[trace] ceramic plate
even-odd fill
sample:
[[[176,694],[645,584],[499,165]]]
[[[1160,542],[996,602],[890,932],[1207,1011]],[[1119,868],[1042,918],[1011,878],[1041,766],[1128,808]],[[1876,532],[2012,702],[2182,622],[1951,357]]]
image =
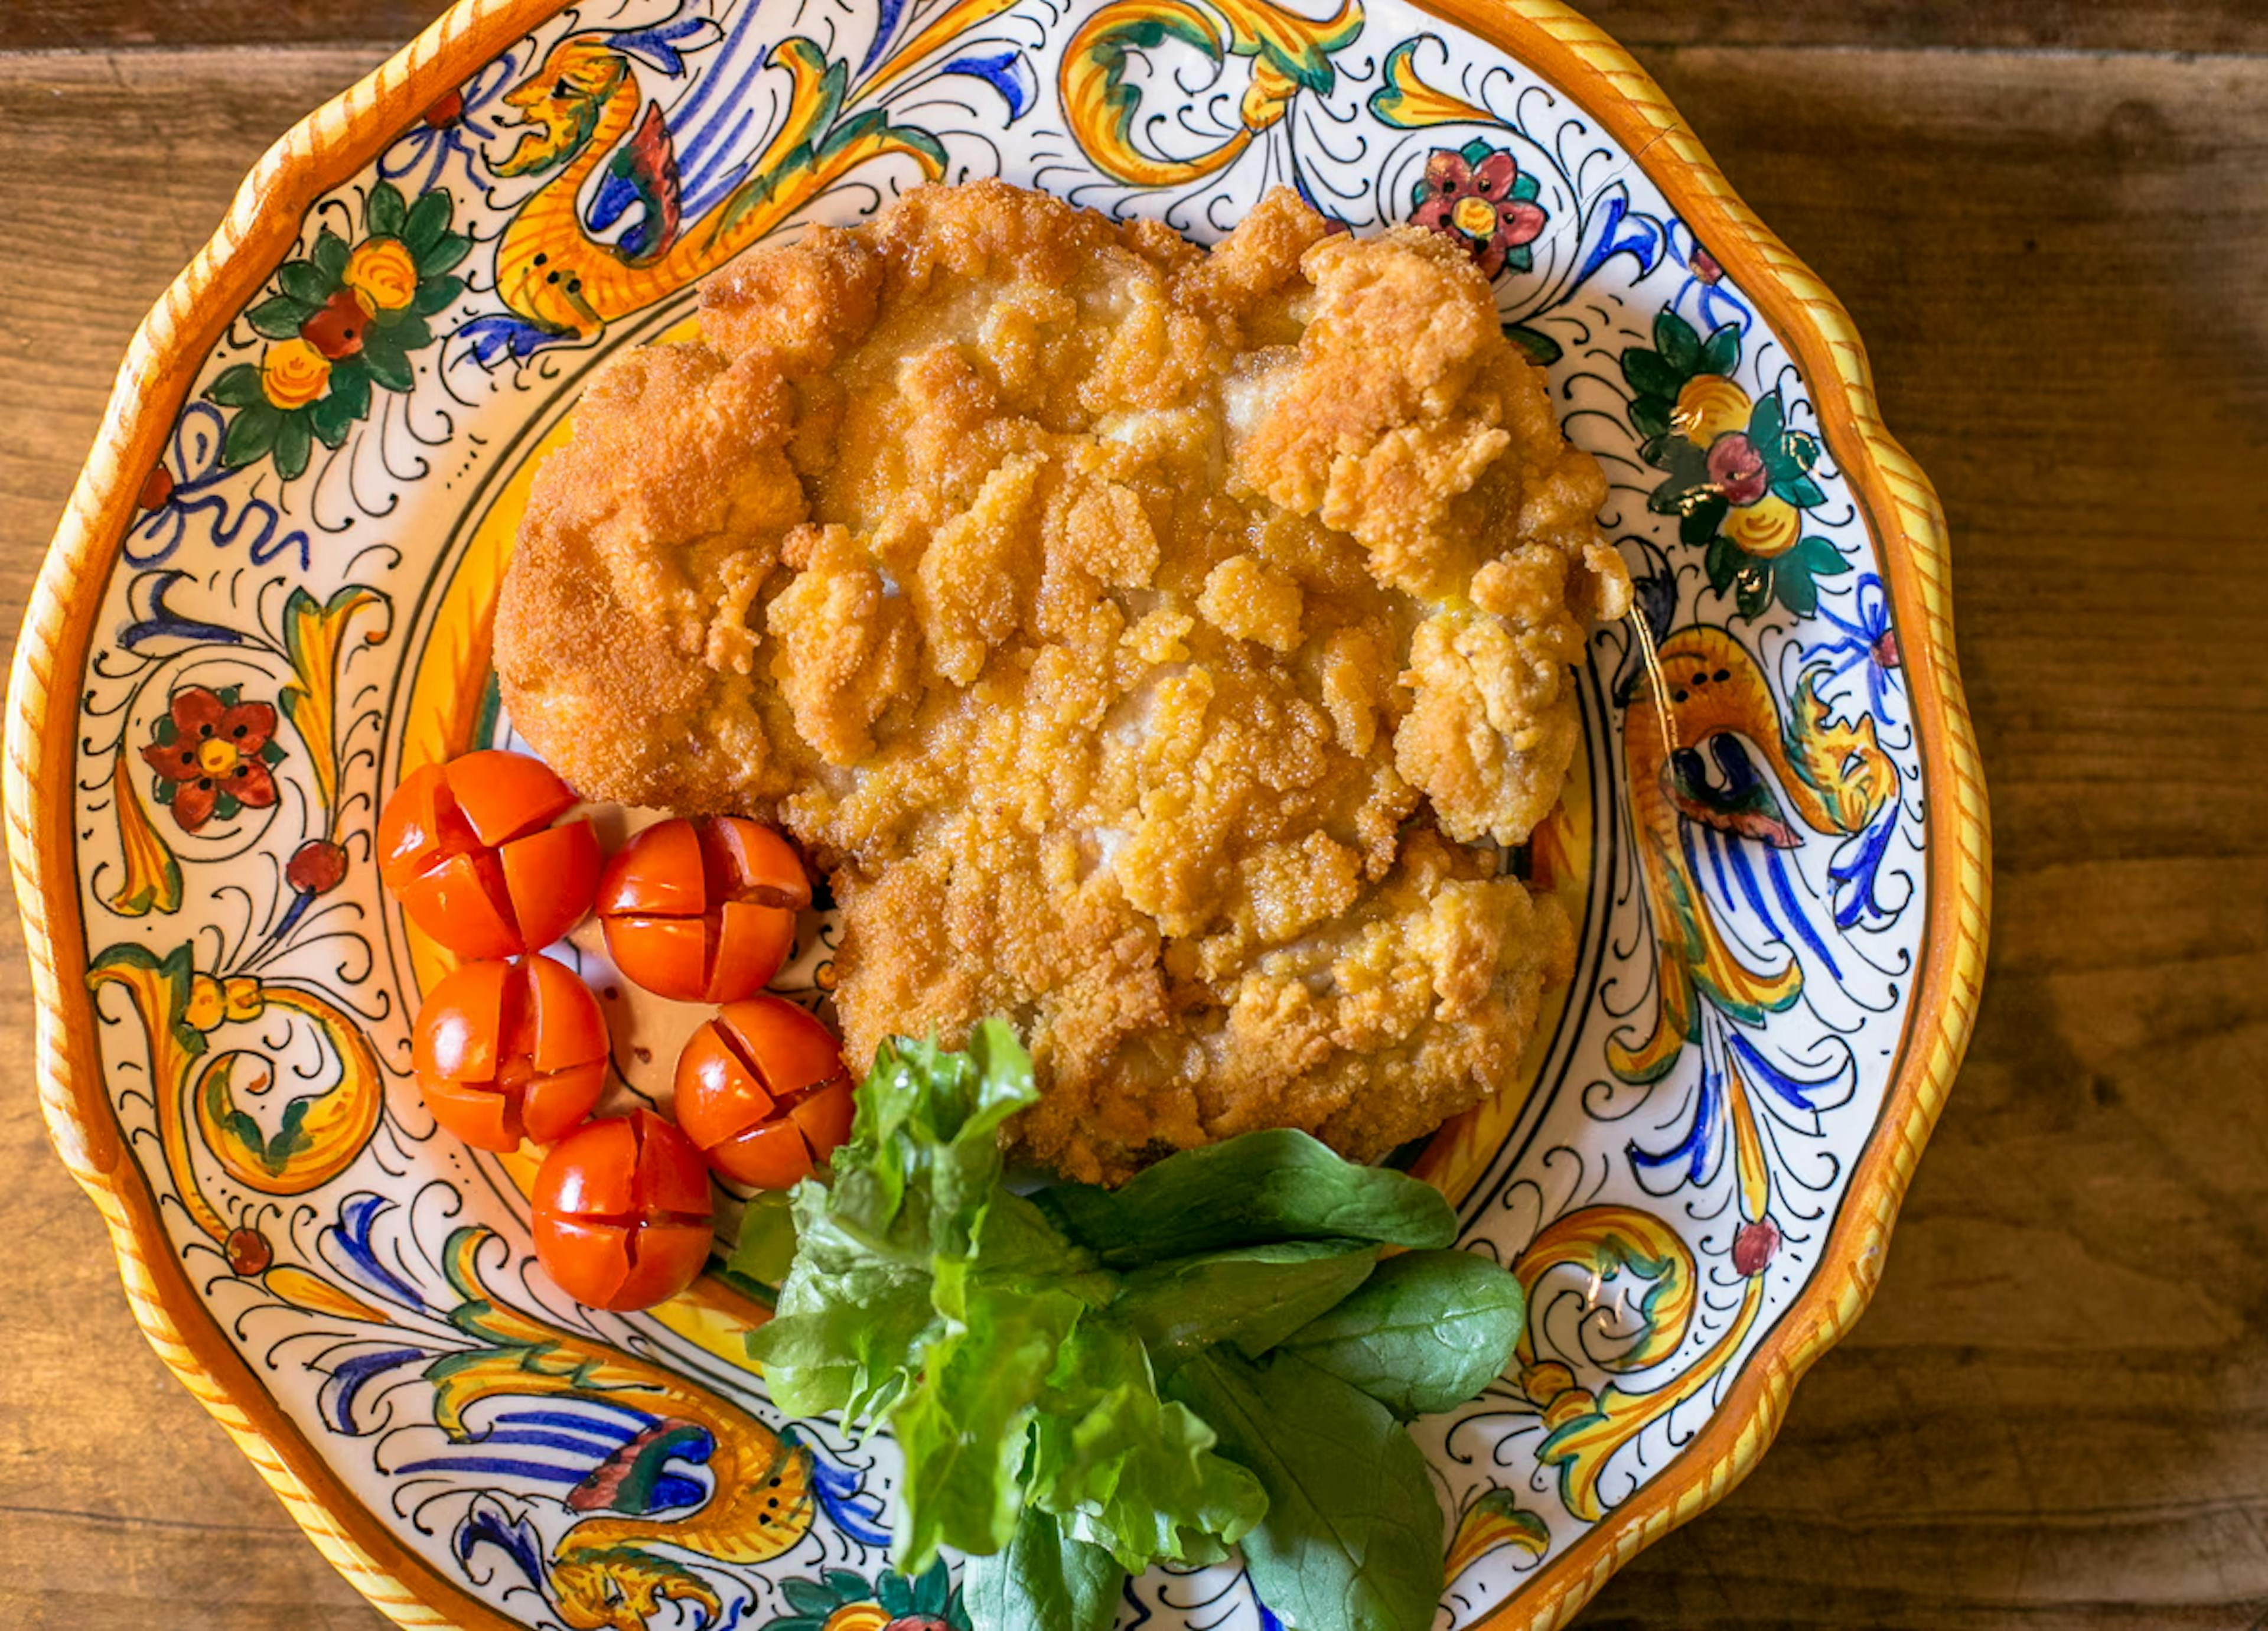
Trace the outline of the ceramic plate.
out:
[[[1213,240],[1279,182],[1359,232],[1405,221],[1450,236],[1493,278],[1507,330],[1549,367],[1564,422],[1614,480],[1606,520],[1637,578],[1638,613],[1596,636],[1581,688],[1588,745],[1564,802],[1519,860],[1582,925],[1579,974],[1514,1082],[1432,1140],[1418,1165],[1461,1206],[1468,1245],[1513,1264],[1533,1295],[1534,1327],[1511,1372],[1481,1400],[1418,1429],[1436,1474],[1449,1581],[1441,1627],[1557,1624],[1636,1548],[1719,1495],[1762,1453],[1797,1375],[1862,1308],[1896,1206],[1964,1042],[1980,970],[1986,878],[1983,797],[1953,664],[1941,519],[1926,481],[1881,429],[1859,343],[1832,298],[1740,204],[1651,82],[1596,29],[1539,0],[474,0],[280,144],[139,335],[32,607],[9,705],[10,834],[43,1010],[42,1091],[57,1145],[108,1220],[138,1318],[335,1563],[403,1624],[843,1631],[960,1619],[947,1581],[896,1582],[884,1568],[896,1459],[887,1440],[781,1416],[740,1358],[765,1289],[719,1275],[649,1316],[590,1313],[529,1269],[523,1165],[438,1135],[406,1074],[415,994],[443,965],[376,889],[370,837],[379,795],[410,767],[510,736],[489,660],[490,616],[533,470],[604,356],[685,328],[699,277],[763,237],[861,218],[921,181],[997,175]],[[1123,1625],[1255,1629],[1278,1624],[1233,1566],[1130,1585]],[[656,1093],[686,1016],[616,996],[618,1098]],[[641,195],[609,163],[627,142],[666,144],[679,181],[674,208]],[[831,981],[831,923],[813,916],[784,986],[817,1006]],[[786,1531],[759,1523],[773,1472],[810,1492]]]

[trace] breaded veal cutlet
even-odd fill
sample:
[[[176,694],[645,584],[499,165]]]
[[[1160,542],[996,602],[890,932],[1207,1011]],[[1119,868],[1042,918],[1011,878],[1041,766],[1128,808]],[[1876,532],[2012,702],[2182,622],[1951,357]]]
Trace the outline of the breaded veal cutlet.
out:
[[[1564,440],[1540,373],[1505,340],[1488,284],[1453,244],[1414,229],[1352,238],[1280,189],[1209,253],[1153,221],[1121,222],[997,181],[914,189],[868,223],[754,251],[703,290],[700,342],[628,351],[593,377],[569,443],[541,469],[501,599],[495,653],[515,724],[585,795],[685,813],[746,812],[781,822],[828,874],[845,915],[836,995],[854,1066],[891,1033],[960,1037],[986,1015],[1007,1016],[1027,1037],[1044,1096],[1013,1131],[1027,1154],[1075,1179],[1116,1182],[1159,1155],[1271,1125],[1307,1128],[1355,1158],[1376,1158],[1503,1084],[1572,956],[1569,925],[1502,867],[1557,799],[1580,732],[1572,675],[1593,624],[1626,609],[1628,575],[1594,522],[1607,487],[1596,461]]]

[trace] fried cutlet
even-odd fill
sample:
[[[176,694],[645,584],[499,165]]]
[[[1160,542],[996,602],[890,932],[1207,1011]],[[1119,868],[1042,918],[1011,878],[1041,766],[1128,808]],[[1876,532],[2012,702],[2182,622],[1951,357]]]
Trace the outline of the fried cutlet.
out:
[[[1004,1015],[1027,1036],[1045,1094],[1015,1132],[1028,1154],[1074,1178],[1115,1182],[1160,1154],[1269,1125],[1306,1127],[1354,1157],[1373,1158],[1478,1100],[1514,1068],[1547,985],[1568,978],[1570,928],[1501,864],[1557,799],[1580,729],[1572,674],[1594,622],[1624,610],[1629,580],[1594,521],[1607,489],[1597,463],[1565,442],[1537,372],[1505,340],[1488,284],[1453,244],[1411,229],[1354,239],[1279,189],[1209,253],[1154,222],[1120,222],[995,181],[913,190],[867,224],[756,250],[703,290],[700,343],[630,351],[593,376],[568,444],[541,470],[500,607],[495,651],[516,725],[585,795],[691,813],[742,811],[778,819],[828,872],[845,917],[836,995],[854,1064],[895,1032],[960,1038],[982,1016]]]

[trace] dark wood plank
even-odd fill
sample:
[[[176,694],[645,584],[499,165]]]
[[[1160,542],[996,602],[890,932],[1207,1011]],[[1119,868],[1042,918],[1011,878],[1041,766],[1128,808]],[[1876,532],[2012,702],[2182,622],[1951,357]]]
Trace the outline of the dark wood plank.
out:
[[[2268,667],[2249,652],[2268,611],[2268,296],[2256,273],[2268,218],[2268,63],[1714,49],[1655,53],[1660,75],[1749,199],[1852,306],[1881,379],[1888,418],[1940,484],[1952,523],[1962,654],[1989,768],[1997,852],[1992,967],[1970,1059],[1906,1205],[1874,1311],[1802,1386],[1779,1445],[1718,1512],[1668,1539],[1612,1583],[1584,1623],[1594,1627],[2255,1627],[2268,1604]]]
[[[2268,12],[2252,0],[1573,0],[1580,9],[1633,49],[1668,46],[1790,46],[2053,49],[2103,51],[2257,52],[2268,49]]]
[[[325,1562],[202,1409],[172,1378],[133,1325],[100,1220],[48,1148],[33,1094],[31,998],[12,894],[0,903],[0,1238],[13,1243],[4,1320],[9,1359],[0,1374],[0,1621],[65,1628],[163,1624],[189,1631],[376,1631],[387,1623]],[[11,384],[0,404],[0,624],[11,645],[43,550],[95,431],[120,355],[146,308],[216,225],[246,170],[291,122],[376,63],[379,49],[0,58],[0,351]]]
[[[15,0],[0,12],[0,50],[80,49],[237,45],[284,46],[377,41],[401,44],[442,13],[447,0]]]
[[[1723,45],[1786,45],[2193,52],[2268,52],[2268,11],[2255,0],[1591,0],[1580,8],[1632,48]],[[164,46],[281,45],[403,40],[444,10],[443,0],[42,0],[0,10],[0,50]]]
[[[1874,1311],[1803,1386],[1778,1447],[1720,1509],[1638,1560],[1586,1618],[1591,1627],[2251,1627],[2268,1604],[2268,668],[2252,646],[2268,609],[2268,305],[2257,246],[2268,240],[2268,62],[1670,47],[1646,55],[1750,199],[1846,298],[1870,340],[1891,420],[1940,482],[1955,527],[1963,654],[1992,771],[1999,855],[1994,970],[1972,1059],[1913,1191]],[[28,1625],[376,1626],[132,1331],[96,1218],[44,1148],[29,1100],[28,993],[12,955],[0,963],[0,1232],[18,1248],[0,1416],[0,1614]],[[244,168],[291,118],[375,60],[374,48],[0,61],[0,347],[12,387],[0,402],[0,625],[11,630],[135,320],[211,225]]]

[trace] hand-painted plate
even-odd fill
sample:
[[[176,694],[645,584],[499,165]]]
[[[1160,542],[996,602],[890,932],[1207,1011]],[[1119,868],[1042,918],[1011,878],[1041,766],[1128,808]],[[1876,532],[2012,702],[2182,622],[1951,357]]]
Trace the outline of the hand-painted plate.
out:
[[[1614,479],[1607,522],[1638,578],[1639,613],[1597,636],[1583,689],[1588,751],[1525,862],[1582,924],[1580,971],[1516,1082],[1435,1138],[1419,1163],[1462,1206],[1469,1244],[1517,1266],[1535,1314],[1513,1370],[1478,1402],[1419,1428],[1439,1480],[1450,1627],[1558,1624],[1631,1553],[1718,1496],[1762,1454],[1796,1377],[1864,1306],[1898,1201],[1962,1050],[1981,970],[1986,880],[1984,798],[1952,657],[1942,520],[1926,480],[1881,430],[1858,341],[1830,295],[1742,206],[1655,87],[1609,40],[1549,0],[471,0],[265,159],[218,235],[144,325],[33,602],[9,699],[10,837],[41,998],[43,1097],[56,1143],[108,1221],[137,1317],[335,1563],[401,1623],[844,1631],[960,1617],[945,1578],[906,1584],[885,1568],[894,1450],[774,1410],[740,1357],[762,1290],[720,1276],[647,1317],[589,1313],[529,1268],[521,1163],[473,1155],[435,1130],[405,1074],[415,993],[438,966],[376,889],[370,845],[376,801],[408,767],[507,735],[489,662],[488,622],[531,471],[601,357],[684,325],[699,277],[764,236],[863,216],[917,181],[994,174],[1212,239],[1279,181],[1359,232],[1404,220],[1449,236],[1494,278],[1507,328],[1550,367],[1566,425]],[[1277,1623],[1233,1566],[1136,1583],[1121,1623],[1250,1629]],[[620,1095],[654,1090],[684,1017],[618,1001]],[[823,1000],[832,928],[814,917],[787,986]]]

